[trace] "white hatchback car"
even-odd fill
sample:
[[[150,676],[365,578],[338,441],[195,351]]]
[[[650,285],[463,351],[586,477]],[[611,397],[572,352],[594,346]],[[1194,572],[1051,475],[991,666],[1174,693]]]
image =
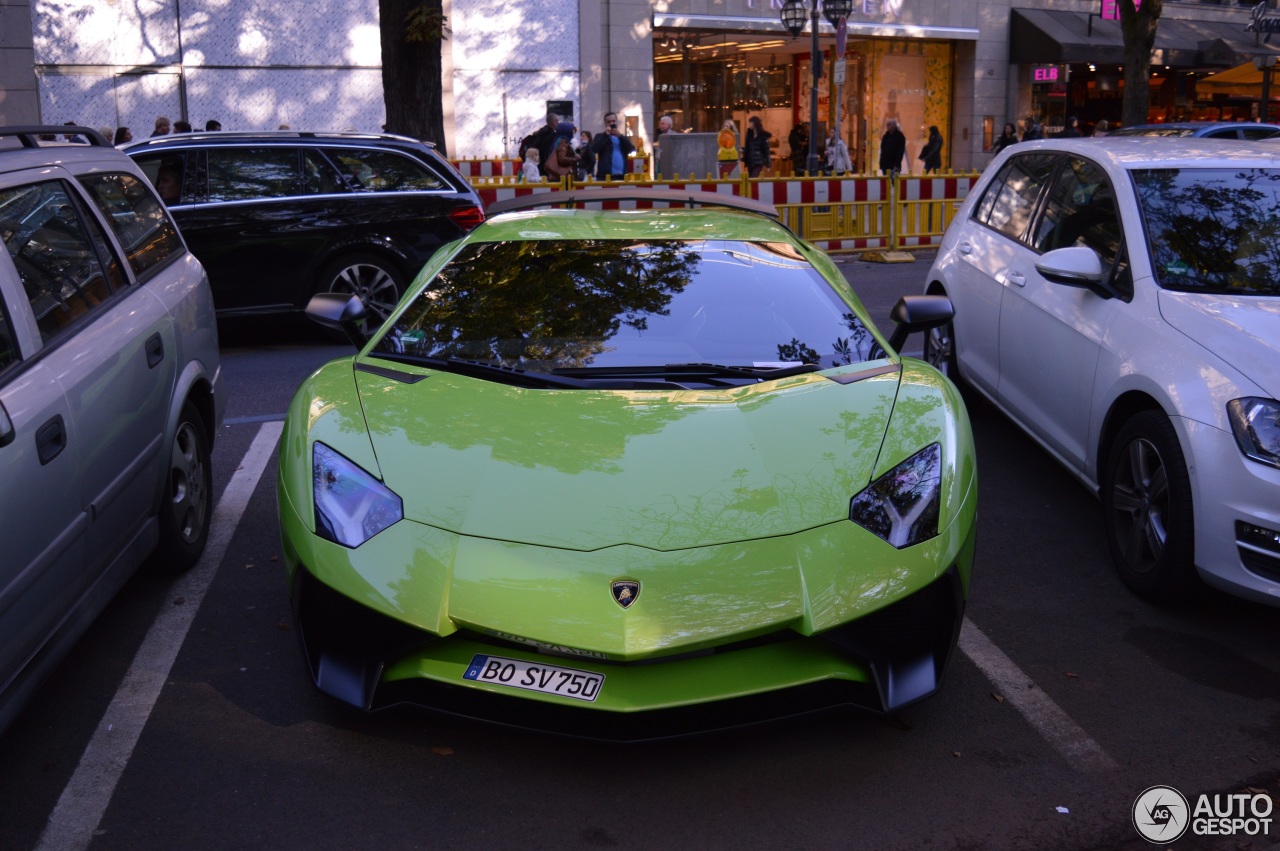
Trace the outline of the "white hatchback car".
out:
[[[947,294],[956,306],[952,325],[936,329],[926,341],[926,357],[958,381],[987,398],[1101,497],[1111,553],[1122,580],[1138,595],[1158,599],[1189,589],[1196,574],[1215,587],[1264,603],[1280,605],[1280,192],[1280,149],[1264,142],[1138,138],[1050,139],[1010,147],[990,165],[951,224],[928,275],[926,292]]]

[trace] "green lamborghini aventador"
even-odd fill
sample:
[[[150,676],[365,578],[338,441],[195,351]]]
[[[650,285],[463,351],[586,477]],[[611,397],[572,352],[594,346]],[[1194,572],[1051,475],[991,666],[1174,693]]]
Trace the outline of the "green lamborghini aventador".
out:
[[[310,375],[292,400],[280,448],[278,502],[292,605],[305,661],[319,689],[366,711],[407,702],[448,712],[578,735],[640,739],[730,725],[848,703],[888,712],[935,693],[959,633],[973,560],[977,484],[970,422],[954,386],[929,365],[896,353],[906,334],[948,322],[952,308],[943,297],[907,297],[894,308],[894,338],[882,337],[832,260],[776,222],[773,207],[724,195],[624,189],[551,194],[490,207],[488,221],[433,256],[384,325],[369,329],[356,296],[318,295],[308,310],[315,319],[347,332],[360,350]]]

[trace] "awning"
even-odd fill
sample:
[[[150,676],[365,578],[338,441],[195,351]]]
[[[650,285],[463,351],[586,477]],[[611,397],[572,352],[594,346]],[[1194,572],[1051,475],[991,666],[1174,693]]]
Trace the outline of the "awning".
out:
[[[1197,86],[1204,85],[1260,85],[1262,80],[1262,72],[1253,62],[1250,61],[1202,79],[1197,82]]]
[[[1079,63],[1124,64],[1124,43],[1119,21],[1103,20],[1096,15],[1059,10],[1014,8],[1012,12],[1010,26],[1010,62],[1016,64],[1068,64]],[[1196,20],[1161,17],[1158,22],[1151,64],[1190,68],[1236,65],[1255,56],[1280,56],[1280,38],[1268,44],[1261,41],[1264,36],[1244,30],[1244,21],[1232,22]]]

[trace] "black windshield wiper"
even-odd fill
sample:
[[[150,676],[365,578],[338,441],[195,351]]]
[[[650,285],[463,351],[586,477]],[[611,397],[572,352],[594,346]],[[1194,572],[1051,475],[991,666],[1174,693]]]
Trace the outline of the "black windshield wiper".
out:
[[[536,389],[687,389],[682,385],[662,379],[659,367],[659,376],[652,376],[652,369],[644,376],[633,373],[610,373],[588,368],[577,370],[556,370],[552,373],[530,371],[481,361],[384,352],[378,351],[375,356],[402,363],[413,364],[461,375],[495,381],[514,386]]]
[[[597,385],[575,378],[536,372],[529,372],[518,368],[504,366],[483,361],[392,353],[380,351],[375,353],[377,357],[402,363],[418,365],[462,375],[496,381],[514,386],[543,389],[550,388],[580,389]]]
[[[667,374],[690,375],[705,375],[709,374],[724,377],[758,378],[764,380],[770,380],[819,371],[823,368],[819,364],[799,363],[786,366],[731,366],[708,363],[681,363],[664,365],[663,369]]]
[[[732,366],[708,363],[674,363],[649,365],[602,367],[561,368],[554,371],[556,375],[586,379],[628,378],[671,379],[675,381],[690,379],[732,378],[762,380],[770,380],[822,370],[820,365],[803,363],[777,367],[771,366]]]

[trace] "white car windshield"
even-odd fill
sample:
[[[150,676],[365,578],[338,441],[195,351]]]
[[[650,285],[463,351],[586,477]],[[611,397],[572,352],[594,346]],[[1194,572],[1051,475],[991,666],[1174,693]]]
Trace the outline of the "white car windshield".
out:
[[[1152,265],[1160,287],[1182,291],[1271,296],[1280,295],[1280,281],[1275,272],[1280,266],[1280,169],[1214,168],[1137,170],[1132,174],[1143,215]]]

